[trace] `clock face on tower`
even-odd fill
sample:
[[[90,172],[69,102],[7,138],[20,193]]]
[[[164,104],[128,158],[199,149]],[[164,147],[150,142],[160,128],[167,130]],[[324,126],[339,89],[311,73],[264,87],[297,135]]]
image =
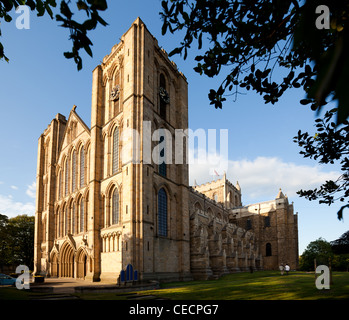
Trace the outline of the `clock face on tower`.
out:
[[[162,87],[160,87],[159,92],[160,98],[164,103],[168,104],[170,102],[169,95],[166,90]]]
[[[113,87],[110,95],[110,99],[114,101],[118,99],[120,94],[120,87],[121,86],[117,85]]]

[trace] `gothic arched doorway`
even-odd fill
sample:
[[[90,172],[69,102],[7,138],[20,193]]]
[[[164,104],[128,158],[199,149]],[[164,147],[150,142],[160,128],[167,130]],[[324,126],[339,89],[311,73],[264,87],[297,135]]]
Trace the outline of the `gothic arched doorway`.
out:
[[[80,250],[77,255],[77,278],[85,278],[86,274],[86,268],[87,258],[86,254],[84,250]]]
[[[57,253],[54,253],[51,260],[51,276],[54,277],[58,277],[59,273],[59,265]]]
[[[66,243],[67,244],[64,244],[61,252],[61,256],[60,267],[61,265],[60,272],[60,276],[63,277],[74,277],[74,250],[70,244]]]

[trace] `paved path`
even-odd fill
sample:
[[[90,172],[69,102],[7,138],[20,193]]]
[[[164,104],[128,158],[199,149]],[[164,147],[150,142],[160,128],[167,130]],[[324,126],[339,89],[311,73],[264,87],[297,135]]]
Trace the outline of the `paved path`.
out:
[[[80,279],[62,278],[46,278],[44,283],[32,283],[30,284],[32,292],[43,293],[39,296],[33,297],[34,300],[55,300],[78,299],[74,294],[84,292],[113,292],[128,295],[128,299],[149,299],[153,297],[138,295],[140,294],[127,294],[127,292],[134,291],[140,291],[146,289],[153,289],[158,287],[158,282],[142,284],[138,283],[135,285],[119,286],[112,282],[92,282]]]
[[[92,288],[105,287],[118,287],[114,282],[92,282],[85,280],[80,279],[64,278],[45,278],[45,282],[41,283],[31,284],[31,286],[34,290],[32,291],[39,291],[41,288],[43,292],[47,288],[52,288],[54,293],[74,293],[76,287]]]

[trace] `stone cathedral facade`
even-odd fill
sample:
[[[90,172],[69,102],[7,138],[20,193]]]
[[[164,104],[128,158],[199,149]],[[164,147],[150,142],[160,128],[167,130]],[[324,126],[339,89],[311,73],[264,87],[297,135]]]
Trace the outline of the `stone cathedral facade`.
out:
[[[121,271],[131,264],[142,280],[154,279],[169,280],[207,279],[232,272],[278,268],[280,263],[288,263],[294,270],[298,265],[298,236],[297,215],[293,213],[293,207],[281,190],[274,200],[242,207],[240,185],[229,182],[224,175],[221,179],[198,186],[189,186],[188,163],[150,161],[145,151],[146,142],[152,150],[169,137],[160,135],[157,140],[149,140],[147,133],[163,128],[174,137],[176,129],[188,129],[188,86],[186,78],[171,61],[141,20],[137,18],[121,40],[93,71],[91,121],[90,127],[83,122],[74,105],[67,119],[58,113],[40,137],[38,145],[36,217],[35,230],[34,273],[54,277],[83,278],[90,281],[117,280]],[[133,128],[140,135],[122,134]],[[184,140],[182,151],[185,158],[187,151],[187,146]],[[161,157],[165,147],[158,152]]]

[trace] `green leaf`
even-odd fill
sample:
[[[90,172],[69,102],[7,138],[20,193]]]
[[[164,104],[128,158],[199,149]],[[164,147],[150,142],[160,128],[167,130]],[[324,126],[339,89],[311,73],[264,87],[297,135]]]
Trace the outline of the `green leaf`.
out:
[[[167,31],[168,25],[168,24],[167,20],[165,20],[162,27],[162,35],[165,35]]]
[[[88,8],[87,4],[83,1],[81,0],[77,2],[78,11],[79,10],[87,10]]]
[[[87,45],[85,46],[84,47],[85,51],[92,57],[93,56],[91,48]]]
[[[200,50],[202,47],[202,31],[199,35],[198,40],[198,49]]]
[[[251,72],[254,73],[255,69],[255,64],[252,64],[251,67]]]
[[[172,56],[176,54],[180,54],[181,53],[183,48],[179,47],[176,48],[169,53],[169,56]]]
[[[303,99],[301,101],[300,99],[300,103],[303,105],[306,105],[312,102],[312,99]]]
[[[37,16],[43,16],[45,12],[45,8],[43,2],[41,0],[37,0],[36,6],[37,12]]]
[[[64,54],[65,58],[70,59],[74,57],[74,53],[70,52],[64,52]]]
[[[168,10],[167,1],[162,1],[162,3],[161,4],[165,12],[165,13],[169,11]]]
[[[105,0],[94,0],[93,3],[94,7],[98,10],[100,11],[104,11],[108,8],[107,1]]]
[[[343,211],[345,208],[349,208],[349,204],[346,205],[341,207],[339,211],[337,213],[338,220],[342,220],[343,218]]]
[[[85,23],[82,24],[83,28],[85,28],[87,30],[92,30],[96,28],[97,22],[97,21],[93,19],[89,19],[83,22]]]
[[[62,0],[60,8],[60,12],[70,20],[71,19],[73,14],[70,9],[66,2]]]
[[[105,27],[106,26],[109,24],[103,19],[102,18],[100,15],[97,15],[97,20],[101,25]]]
[[[5,14],[5,18],[4,16],[6,22],[11,22],[12,21],[12,17],[7,14]]]

